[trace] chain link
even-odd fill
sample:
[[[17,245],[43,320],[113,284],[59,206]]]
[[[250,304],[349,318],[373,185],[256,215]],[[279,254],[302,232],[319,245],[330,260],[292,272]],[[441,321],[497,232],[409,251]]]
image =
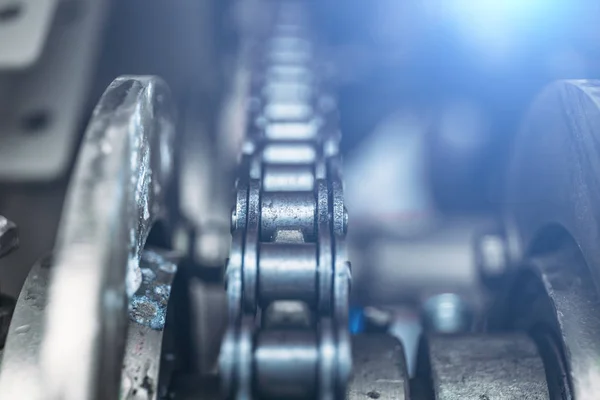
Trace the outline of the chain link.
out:
[[[349,335],[347,329],[350,268],[344,243],[347,226],[347,214],[344,206],[339,149],[339,135],[335,102],[328,92],[325,64],[319,63],[318,50],[311,38],[307,12],[302,2],[278,2],[275,21],[266,40],[256,46],[250,106],[249,128],[236,187],[236,204],[232,212],[232,246],[226,275],[229,306],[229,326],[221,349],[220,368],[227,397],[238,399],[337,399],[344,398],[352,364]]]

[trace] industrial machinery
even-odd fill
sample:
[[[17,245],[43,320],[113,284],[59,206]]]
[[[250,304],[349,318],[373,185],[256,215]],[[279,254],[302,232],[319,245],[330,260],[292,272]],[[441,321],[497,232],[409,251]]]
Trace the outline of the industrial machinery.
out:
[[[74,134],[85,90],[67,95],[69,113],[60,115],[58,128],[39,110],[0,139],[0,176],[6,176],[0,220],[0,253],[4,265],[21,263],[20,252],[35,252],[31,244],[36,235],[48,242],[31,218],[46,213],[58,226],[53,248],[33,264],[24,282],[0,296],[0,398],[29,400],[204,399],[591,400],[600,399],[600,151],[600,80],[556,80],[538,91],[518,125],[507,162],[501,165],[507,176],[499,208],[483,217],[442,218],[426,185],[425,154],[442,154],[428,147],[446,139],[422,132],[445,129],[456,121],[443,111],[432,125],[418,113],[394,113],[369,143],[367,139],[348,152],[342,145],[345,132],[339,67],[319,25],[319,3],[302,0],[234,1],[236,36],[223,96],[212,125],[201,124],[198,96],[182,104],[163,79],[153,75],[122,75],[109,84],[92,111],[80,143]],[[28,36],[29,50],[0,42],[0,66],[35,63],[47,34],[60,49],[53,23],[84,27],[85,37],[71,34],[71,40],[95,41],[106,12],[105,1],[81,1],[94,11],[83,12],[70,2],[48,0],[31,16],[42,32]],[[30,91],[41,74],[37,67],[7,76],[6,82],[21,82]],[[40,189],[35,185],[68,169],[70,148],[78,148],[68,179],[57,180],[65,195],[47,182]],[[85,82],[93,58],[89,49],[72,57],[81,63],[74,78]],[[42,143],[16,134],[16,129],[49,130],[47,158]],[[0,24],[22,12],[0,0]],[[53,199],[34,212],[32,197]],[[463,105],[447,113],[465,116]],[[27,215],[10,216],[21,205]],[[464,134],[473,124],[458,126]],[[469,121],[477,120],[467,106]],[[64,74],[68,66],[53,67]],[[348,170],[342,158],[349,155]]]

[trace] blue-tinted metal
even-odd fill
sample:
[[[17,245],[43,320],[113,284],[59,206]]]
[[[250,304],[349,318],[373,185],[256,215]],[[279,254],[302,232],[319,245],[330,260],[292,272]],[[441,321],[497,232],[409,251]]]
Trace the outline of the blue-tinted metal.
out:
[[[364,316],[363,309],[358,307],[351,307],[349,315],[349,329],[352,334],[356,334],[360,333],[364,331]]]

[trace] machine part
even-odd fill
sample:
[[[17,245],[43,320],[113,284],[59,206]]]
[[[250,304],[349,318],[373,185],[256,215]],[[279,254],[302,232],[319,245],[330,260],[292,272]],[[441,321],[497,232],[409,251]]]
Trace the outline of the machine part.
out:
[[[409,400],[408,374],[404,360],[404,353],[401,343],[394,337],[382,334],[364,334],[352,337],[352,347],[354,367],[353,375],[346,399],[351,400],[379,399],[400,400]]]
[[[478,233],[488,227],[487,217],[459,217],[441,214],[435,203],[439,194],[434,187],[447,187],[449,182],[460,187],[469,186],[461,177],[473,177],[473,162],[487,145],[489,137],[485,117],[477,104],[456,98],[440,107],[427,107],[403,106],[383,118],[368,136],[345,157],[344,175],[347,185],[345,200],[352,214],[353,228],[347,239],[353,270],[352,302],[365,306],[388,306],[406,302],[419,302],[435,293],[458,292],[475,307],[482,303],[479,269],[473,254],[473,240]],[[464,199],[464,192],[449,190],[448,201],[456,200],[455,192]],[[430,185],[432,178],[439,184]]]
[[[260,182],[257,180],[250,180],[248,187],[248,194],[245,235],[243,251],[242,277],[242,307],[251,312],[256,312],[257,300],[258,268],[258,249],[260,230]]]
[[[164,323],[172,280],[176,271],[174,255],[154,250],[144,250],[141,259],[141,264],[144,280],[138,291],[133,297],[129,317],[128,333],[121,385],[121,398],[133,400],[142,399],[155,399],[159,391],[159,371]],[[47,299],[47,293],[52,261],[51,257],[47,257],[36,264],[30,272],[16,305],[12,322],[9,315],[10,328],[3,358],[0,385],[0,394],[6,394],[9,387],[18,388],[25,398],[35,398],[39,383],[33,382],[40,377],[38,363]],[[6,305],[0,306],[0,319],[4,325]],[[160,369],[162,375],[165,369]]]
[[[392,309],[388,311],[390,320],[388,324],[387,333],[396,338],[402,343],[405,355],[405,361],[408,372],[411,377],[415,375],[418,351],[418,347],[423,331],[422,321],[419,314],[411,307],[404,306],[399,308]],[[365,308],[365,315],[372,320],[368,322],[374,325],[375,329],[379,328],[368,314],[372,315],[372,311],[368,312]]]
[[[228,268],[229,324],[221,354],[221,372],[228,396],[240,399],[338,399],[344,396],[354,355],[358,367],[349,389],[349,398],[408,398],[407,374],[400,344],[385,335],[356,336],[352,353],[348,331],[348,303],[351,274],[345,243],[348,220],[342,189],[335,103],[326,91],[326,76],[311,55],[317,52],[306,24],[302,2],[284,1],[272,37],[255,46],[257,76],[250,101],[248,132],[232,218],[233,244]],[[10,343],[27,348],[10,354],[25,358],[27,379],[17,376],[15,382],[28,387],[7,394],[9,398],[55,399],[156,398],[164,396],[159,369],[167,298],[176,267],[162,254],[141,250],[152,224],[166,216],[164,197],[169,174],[163,164],[173,160],[171,145],[156,137],[162,128],[172,134],[172,114],[161,109],[167,94],[154,92],[161,82],[136,79],[117,82],[105,96],[88,132],[68,199],[51,280],[47,276],[50,263],[37,267],[24,297]],[[595,314],[597,292],[586,264],[577,258],[577,246],[567,240],[566,229],[544,226],[526,252],[526,265],[510,294],[509,311],[495,327],[527,330],[533,339],[523,334],[431,337],[426,343],[421,379],[429,380],[431,398],[484,400],[570,398],[573,386],[586,389],[585,395],[594,396],[595,368],[585,356],[596,358],[598,323]],[[453,284],[480,272],[472,259],[470,229],[442,252],[429,251],[429,244],[406,241],[398,247],[399,232],[389,225],[381,248],[401,247],[410,269],[440,271],[438,278],[448,290],[449,265],[464,264]],[[430,327],[439,332],[455,333],[468,327],[467,305],[459,295],[432,296],[425,305]],[[362,280],[373,286],[370,293],[393,302],[413,296],[399,297],[398,254],[390,250],[380,267],[376,258],[364,262]],[[183,226],[183,248],[192,249],[194,261],[219,259],[223,220],[216,222],[215,236],[204,235],[202,223],[195,226],[203,236],[192,245],[193,229]],[[480,245],[481,268],[493,276],[505,268],[500,258],[505,255],[505,246],[493,240]],[[32,306],[48,312],[38,312],[35,323],[22,322]],[[585,372],[592,372],[591,382],[570,382]],[[373,265],[375,279],[369,279],[368,264]],[[125,293],[130,294],[128,310],[125,306]],[[398,326],[384,318],[382,325]],[[578,375],[570,376],[573,364]],[[128,315],[128,336],[124,335]]]
[[[260,253],[258,282],[258,290],[261,301],[266,305],[277,300],[301,300],[313,306],[317,303],[317,246],[313,243],[260,243]]]
[[[596,311],[599,305],[598,293],[586,264],[576,244],[566,231],[561,232],[550,228],[539,240],[548,243],[549,239],[556,247],[548,252],[535,254],[507,287],[506,294],[490,312],[488,324],[491,330],[514,329],[528,331],[537,342],[547,367],[547,377],[553,399],[592,399],[599,393],[596,378],[600,372],[596,361],[600,355],[600,343],[597,339],[597,333],[600,329],[600,320]]]
[[[19,238],[17,226],[12,222],[0,215],[0,257],[4,257],[14,250],[19,246]]]
[[[27,278],[17,301],[8,332],[1,365],[0,384],[0,397],[9,398],[14,394],[21,398],[34,399],[41,399],[40,390],[39,352],[41,346],[45,312],[47,305],[47,291],[51,264],[51,260],[48,258],[35,264]]]
[[[314,178],[311,166],[280,165],[278,166],[269,166],[265,167],[264,188],[265,192],[287,191],[310,191],[314,185]]]
[[[458,333],[468,331],[472,324],[472,313],[469,306],[460,296],[450,293],[446,293],[433,296],[426,301],[423,306],[423,324],[426,330],[433,332],[450,334],[451,333]]]
[[[196,263],[204,267],[215,268],[223,268],[225,260],[229,252],[230,238],[228,215],[230,199],[230,186],[233,179],[233,165],[236,159],[228,154],[223,155],[214,150],[214,145],[210,136],[210,127],[202,120],[207,118],[200,112],[206,105],[191,101],[182,111],[182,120],[179,171],[179,188],[181,213],[188,220],[193,236],[193,257]],[[218,139],[222,135],[227,137],[230,132],[219,132]]]
[[[508,241],[511,258],[524,259],[542,229],[553,223],[564,227],[573,237],[580,247],[596,284],[600,281],[600,255],[596,245],[600,239],[600,222],[594,212],[597,188],[595,176],[598,169],[596,148],[592,145],[599,134],[595,118],[600,115],[600,81],[573,80],[569,81],[559,81],[549,86],[538,96],[531,109],[516,140],[509,173],[507,205],[508,209]]]
[[[474,246],[475,252],[476,262],[480,269],[483,278],[489,280],[494,280],[506,274],[509,266],[509,257],[506,240],[503,234],[495,233],[484,233],[475,237],[475,242]]]
[[[191,310],[191,317],[193,322],[192,329],[192,334],[195,339],[194,344],[194,353],[192,357],[194,362],[193,368],[204,375],[213,375],[217,369],[217,363],[219,352],[219,347],[227,326],[228,317],[227,312],[227,298],[222,289],[222,285],[217,283],[209,283],[193,278],[190,283],[190,304],[194,306]]]
[[[316,189],[317,191],[317,212],[318,242],[319,246],[318,257],[319,257],[318,264],[319,268],[318,271],[319,293],[326,293],[331,290],[333,277],[332,278],[331,267],[333,264],[331,236],[328,230],[329,209],[328,204],[328,192],[326,184],[323,180],[318,180]],[[331,305],[332,301],[331,296],[321,295],[319,298],[318,308],[326,312],[330,311],[332,307]]]
[[[42,53],[59,0],[0,0],[0,70],[27,68],[36,62]]]
[[[19,0],[9,2],[5,6],[18,5],[22,13],[23,21],[11,21],[18,24],[27,23],[22,29],[37,37],[39,28],[43,30],[46,19],[53,20],[45,14],[56,11],[46,44],[39,60],[25,71],[0,71],[0,83],[5,81],[11,85],[3,92],[8,98],[0,98],[4,113],[0,123],[0,180],[13,182],[48,181],[62,177],[70,163],[84,111],[96,53],[99,47],[102,26],[107,9],[107,0],[58,1],[54,0]],[[11,23],[0,21],[0,58],[6,54],[1,48],[8,45],[18,46],[16,32],[5,40],[1,39]],[[34,20],[30,19],[38,13],[43,14]],[[6,1],[2,0],[0,4],[0,12]],[[38,23],[42,25],[33,27]]]
[[[204,267],[214,269],[219,268],[221,271],[224,266],[224,261],[229,251],[229,242],[230,232],[225,219],[221,220],[215,219],[207,222],[199,227],[195,235],[195,239],[193,245],[193,253],[198,264]]]
[[[447,292],[459,294],[475,311],[483,303],[480,282],[481,275],[473,249],[474,238],[483,230],[487,230],[491,223],[489,219],[482,218],[464,219],[448,218],[439,221],[439,225],[428,232],[415,237],[393,236],[383,232],[374,230],[352,231],[348,236],[349,258],[352,262],[353,282],[352,294],[353,302],[365,306],[387,306],[408,302],[423,301],[432,295]]]
[[[11,321],[15,306],[15,300],[7,296],[0,296],[0,350],[4,347],[8,333]],[[0,364],[1,362],[1,354],[0,356]]]
[[[313,59],[313,44],[310,40],[305,5],[300,2],[277,2],[275,22],[269,29],[270,36],[257,44],[252,65],[254,69],[249,115],[249,131],[243,146],[242,172],[236,184],[236,204],[231,214],[232,246],[227,269],[227,286],[230,322],[221,350],[220,368],[226,396],[242,400],[251,398],[338,399],[344,396],[352,364],[348,324],[348,310],[350,274],[344,243],[347,226],[347,214],[344,207],[338,152],[324,150],[340,139],[335,123],[335,109],[321,107],[323,96],[328,97],[324,82],[316,78],[322,66]],[[300,81],[297,74],[268,75],[267,70],[290,67],[310,71],[311,81]],[[314,118],[327,122],[314,132]]]
[[[258,336],[254,356],[254,362],[256,366],[256,384],[258,397],[270,399],[298,399],[315,398],[317,385],[316,381],[319,356],[317,341],[314,332],[297,330],[292,331],[280,330],[268,330]]]
[[[17,227],[14,223],[2,216],[0,216],[0,258],[9,254],[19,246],[19,237]],[[14,300],[7,296],[0,295],[0,350],[4,347],[14,309]],[[2,358],[2,353],[0,353],[0,363]]]
[[[418,369],[419,379],[430,381],[435,400],[481,400],[485,399],[518,400],[526,399],[537,400],[550,400],[544,367],[544,365],[534,342],[524,334],[507,334],[502,335],[436,336],[427,337],[422,344]]]
[[[89,124],[68,193],[61,221],[53,263],[51,281],[47,290],[48,304],[43,314],[43,329],[39,333],[39,350],[28,350],[30,343],[24,343],[20,353],[39,352],[30,361],[32,366],[28,384],[10,378],[11,371],[0,376],[0,393],[8,398],[85,399],[116,398],[119,392],[127,322],[127,294],[132,295],[143,282],[139,262],[146,238],[154,223],[167,217],[165,198],[172,171],[173,153],[174,113],[168,88],[162,81],[154,77],[123,77],[115,80],[102,96]],[[8,371],[23,369],[17,368],[4,368]]]
[[[127,340],[121,380],[121,390],[120,399],[133,400],[153,400],[166,396],[166,388],[165,381],[169,381],[165,374],[165,370],[161,368],[163,340],[163,334],[166,322],[167,309],[173,280],[177,271],[177,258],[170,254],[153,250],[144,250],[140,260],[140,267],[143,279],[139,289],[132,297],[129,312],[130,319],[127,334]]]
[[[393,237],[409,237],[426,232],[436,225],[436,213],[433,194],[427,184],[427,140],[432,124],[430,115],[414,109],[401,109],[392,113],[383,120],[356,150],[348,155],[345,173],[348,190],[346,196],[348,207],[352,212],[354,224],[359,229],[353,229],[354,235],[367,231]]]
[[[267,192],[263,194],[262,199],[260,220],[261,222],[261,239],[265,241],[273,240],[276,232],[288,230],[300,230],[307,240],[314,240],[316,229],[314,216],[316,211],[315,199],[311,186],[311,191],[301,192]]]
[[[262,324],[265,328],[272,329],[281,328],[279,329],[296,328],[308,328],[314,323],[312,314],[310,308],[306,303],[299,301],[276,301],[271,303],[262,315]]]
[[[3,194],[0,199],[0,208],[5,216],[10,216],[10,220],[17,224],[19,236],[19,248],[6,257],[0,259],[0,284],[2,293],[11,297],[17,299],[24,283],[32,266],[44,256],[51,253],[53,248],[56,230],[60,218],[67,182],[61,182],[51,185],[45,185],[35,188],[31,185],[3,185],[0,190]]]
[[[504,312],[498,312],[498,322],[491,316],[490,328],[504,329],[513,327],[530,330],[534,336],[540,336],[546,345],[542,355],[556,361],[550,369],[554,371],[568,370],[566,386],[557,389],[567,394],[559,398],[596,399],[600,390],[598,383],[600,379],[600,320],[598,316],[600,272],[600,253],[598,249],[600,226],[598,203],[598,148],[595,144],[600,136],[600,81],[573,80],[556,82],[547,87],[536,99],[516,139],[508,177],[507,216],[507,237],[511,259],[520,259],[525,268],[504,299]],[[553,349],[559,349],[559,357]]]

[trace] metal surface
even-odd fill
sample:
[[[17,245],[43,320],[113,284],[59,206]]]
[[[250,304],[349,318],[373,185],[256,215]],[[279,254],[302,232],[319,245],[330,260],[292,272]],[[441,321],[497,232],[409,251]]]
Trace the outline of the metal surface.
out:
[[[58,225],[62,208],[67,182],[62,182],[55,185],[35,187],[28,185],[18,185],[2,186],[0,200],[0,208],[5,216],[10,216],[10,220],[17,225],[19,233],[19,250],[13,252],[6,257],[0,259],[0,272],[1,292],[16,300],[33,265],[42,257],[52,252],[54,244],[56,230]]]
[[[6,296],[0,296],[0,348],[4,348],[10,325],[16,302],[13,299]],[[0,364],[2,357],[0,353]]]
[[[476,336],[435,336],[427,338],[428,358],[434,395],[436,400],[480,400],[484,399],[495,400],[550,400],[547,387],[544,365],[534,342],[525,335],[516,334]]]
[[[193,324],[191,330],[194,340],[191,357],[193,362],[193,367],[202,373],[214,373],[217,369],[217,364],[221,341],[224,335],[227,325],[228,318],[227,309],[227,297],[223,290],[222,284],[204,282],[199,279],[193,279],[190,283],[190,305],[193,305],[190,311],[190,319]]]
[[[271,36],[256,44],[252,64],[255,71],[250,99],[248,133],[243,145],[242,169],[236,184],[236,203],[231,220],[233,240],[227,271],[230,324],[222,346],[220,368],[227,397],[241,399],[258,398],[337,399],[343,397],[351,368],[350,338],[347,331],[350,271],[344,245],[347,217],[344,207],[337,151],[324,151],[340,140],[333,110],[319,107],[326,93],[318,80],[298,82],[296,74],[265,77],[264,71],[275,66],[298,66],[319,72],[322,65],[313,60],[312,46],[296,46],[310,38],[304,25],[304,5],[293,1],[277,3],[276,22],[268,28]],[[315,129],[315,118],[330,122]],[[281,49],[284,44],[292,45],[291,49]]]
[[[531,109],[516,140],[510,165],[507,201],[509,230],[507,234],[512,258],[520,258],[526,255],[541,230],[553,223],[563,226],[576,240],[589,266],[595,282],[599,283],[600,271],[600,255],[596,245],[600,239],[600,219],[595,211],[597,195],[600,188],[595,177],[599,168],[596,144],[600,131],[596,121],[600,116],[600,81],[573,80],[557,82],[549,86],[538,96]]]
[[[304,165],[316,162],[317,156],[315,148],[310,143],[303,143],[276,143],[265,145],[265,146],[262,152],[263,162],[271,164]],[[289,119],[294,120],[301,120],[306,118],[293,117],[269,118],[273,120],[285,120]]]
[[[325,181],[321,179],[316,181],[317,213],[317,240],[319,248],[318,257],[318,271],[319,293],[326,293],[331,290],[333,283],[333,275],[331,269],[333,262],[333,248],[331,235],[328,231],[329,223],[328,189]],[[324,312],[330,312],[332,308],[333,297],[320,295],[319,298],[318,309]]]
[[[241,107],[248,112],[247,132],[231,221],[233,241],[227,274],[228,315],[219,308],[211,309],[215,323],[190,334],[203,353],[210,344],[204,333],[219,336],[226,317],[229,324],[221,352],[221,376],[217,377],[210,361],[201,366],[214,382],[223,381],[229,398],[252,399],[401,399],[411,398],[402,346],[390,337],[374,334],[355,337],[352,352],[347,324],[351,273],[345,241],[349,220],[343,194],[336,103],[326,90],[327,68],[311,58],[316,48],[296,1],[280,2],[284,10],[271,38],[251,47],[258,59],[251,93]],[[167,397],[162,356],[167,303],[176,267],[160,254],[141,250],[153,224],[165,217],[173,134],[172,111],[161,109],[168,100],[161,82],[150,79],[119,79],[105,95],[88,130],[68,198],[54,262],[35,267],[20,302],[8,346],[5,377],[0,377],[0,395],[10,398],[43,399],[154,399]],[[426,342],[418,381],[427,381],[431,394],[425,397],[413,389],[413,398],[485,400],[597,398],[600,323],[596,265],[579,252],[579,239],[588,240],[587,227],[574,239],[569,231],[595,219],[596,177],[580,164],[564,173],[577,183],[559,192],[569,199],[548,198],[543,191],[529,198],[543,165],[529,175],[526,152],[513,170],[511,243],[519,243],[522,248],[511,247],[510,257],[527,260],[487,328],[525,331],[518,334],[430,337]],[[415,229],[394,229],[399,217],[368,203],[380,213],[355,240],[363,253],[358,273],[359,304],[378,304],[426,298],[439,289],[471,288],[481,272],[485,277],[504,275],[510,262],[503,236],[481,235],[472,254],[473,226],[428,231],[433,215],[417,215],[420,239],[406,239]],[[202,271],[221,264],[224,225],[223,215],[213,218],[195,217],[181,224],[188,241],[184,246]],[[567,131],[575,132],[573,142],[562,137],[549,145],[541,139],[530,143],[543,149],[537,155],[560,158],[564,147],[579,151],[574,159],[595,164],[596,155],[580,133],[597,125],[595,109],[575,112],[566,106]],[[458,294],[433,296],[425,303],[426,329],[454,334],[471,326],[467,303]],[[574,220],[555,221],[559,211],[532,218],[543,202],[575,205]],[[570,92],[557,103],[574,102],[580,107],[586,102]],[[197,187],[208,192],[207,180],[220,180],[225,176],[207,174]],[[409,212],[430,211],[427,194],[423,209],[408,207]],[[357,368],[346,393],[353,357]],[[546,108],[537,116],[544,131]],[[200,295],[191,301],[202,303],[208,296]],[[192,172],[185,184],[194,185]],[[572,168],[570,157],[562,168]],[[0,325],[6,319],[0,307]],[[224,200],[214,208],[222,211]]]
[[[316,334],[312,331],[290,330],[268,330],[258,336],[254,354],[257,394],[260,398],[271,399],[300,399],[315,398],[317,385],[317,367],[319,359]]]
[[[195,242],[192,243],[194,259],[201,266],[222,268],[229,251],[230,237],[228,213],[230,209],[231,185],[233,181],[233,166],[236,159],[221,148],[215,148],[210,128],[205,121],[208,117],[203,112],[206,108],[205,104],[191,101],[182,111],[182,117],[180,141],[179,181],[180,211],[189,222],[195,236]],[[216,137],[220,140],[232,134],[228,129],[233,129],[229,125],[225,128],[220,128]],[[227,103],[225,108],[232,108]]]
[[[598,372],[598,365],[596,361],[600,355],[600,344],[597,338],[600,330],[600,318],[597,311],[600,306],[597,290],[575,243],[566,235],[561,249],[536,257],[529,262],[507,290],[506,296],[491,312],[489,324],[490,329],[515,329],[528,331],[539,345],[547,367],[551,392],[555,399],[594,398],[598,392],[597,380]]]
[[[262,195],[261,216],[261,238],[264,240],[273,240],[275,233],[279,230],[300,230],[304,236],[308,240],[315,237],[315,202],[311,187],[311,191],[299,192],[267,192]]]
[[[313,323],[313,316],[310,308],[306,303],[299,301],[290,301],[285,300],[281,301],[274,301],[268,306],[262,315],[262,324],[265,328],[272,329],[309,328]]]
[[[0,397],[5,398],[37,399],[41,398],[39,362],[45,311],[47,306],[47,290],[51,265],[50,258],[35,264],[26,280],[17,302],[10,326],[3,355],[0,377]]]
[[[158,393],[159,372],[164,324],[171,284],[176,268],[171,255],[145,250],[141,259],[141,265],[144,281],[132,300],[134,305],[131,309],[123,371],[121,399],[155,399]],[[0,394],[12,393],[7,391],[18,389],[23,398],[47,398],[37,392],[40,388],[39,353],[44,330],[44,317],[47,304],[47,293],[52,262],[48,256],[33,267],[26,281],[15,308],[5,349],[0,378]]]
[[[599,182],[597,178],[600,168],[597,142],[600,135],[600,81],[573,80],[557,82],[547,87],[536,99],[516,139],[508,180],[508,227],[507,238],[512,259],[523,259],[533,277],[526,280],[539,283],[516,282],[507,301],[510,306],[517,297],[526,301],[509,307],[515,318],[505,314],[507,324],[533,329],[537,321],[554,336],[558,347],[562,349],[574,399],[595,399],[599,393],[600,371],[600,320],[598,316],[598,289],[600,281],[600,252],[597,245],[600,240],[600,211],[598,207]],[[528,294],[527,285],[537,286],[534,295]]]
[[[24,71],[0,71],[0,85],[7,83],[0,94],[0,102],[3,112],[0,122],[0,181],[47,181],[62,177],[70,164],[89,94],[90,79],[98,50],[108,4],[107,0],[60,1],[52,0],[18,0],[7,3],[21,5],[23,20],[4,22],[0,20],[0,59],[7,53],[1,50],[9,45],[30,52],[18,43],[22,37],[37,41],[46,42],[39,60]],[[16,23],[15,28],[28,33],[21,37],[15,32],[3,32],[11,26],[12,22]],[[53,21],[47,40],[40,31],[48,30],[44,25]],[[2,0],[0,4],[0,13],[6,1]]]
[[[353,374],[346,399],[351,400],[381,399],[398,400],[410,400],[409,394],[408,375],[401,343],[396,338],[382,334],[364,334],[352,337],[352,345],[354,368]]]
[[[167,308],[171,291],[173,280],[177,271],[177,259],[174,255],[154,250],[144,250],[140,260],[140,267],[143,279],[138,291],[132,296],[129,312],[129,320],[125,353],[122,372],[120,399],[135,400],[153,400],[165,396],[167,379],[165,371],[160,369],[163,344],[163,335],[166,322]]]
[[[255,179],[251,179],[248,185],[247,217],[243,255],[242,284],[243,292],[242,294],[243,306],[246,311],[255,312],[257,304],[258,264],[258,246],[260,238],[260,216],[261,212],[260,201],[261,194],[259,181]]]
[[[2,216],[0,216],[0,257],[4,257],[14,250],[19,246],[19,237],[17,227],[14,223]]]
[[[37,61],[44,47],[59,0],[0,0],[0,70],[25,68],[30,66]]]
[[[353,285],[352,296],[354,302],[366,306],[382,306],[423,300],[434,294],[451,292],[461,295],[472,307],[482,303],[480,280],[481,275],[473,247],[474,240],[481,231],[488,228],[491,221],[485,218],[448,218],[439,221],[438,225],[416,236],[391,235],[379,230],[352,229],[348,236],[349,258],[352,262]]]
[[[459,295],[449,293],[432,296],[423,303],[423,324],[425,329],[433,332],[450,334],[468,331],[472,323],[472,313],[469,306]]]
[[[122,77],[113,82],[102,97],[89,124],[66,200],[53,261],[51,281],[48,291],[48,305],[44,314],[43,329],[39,333],[39,356],[34,361],[33,382],[27,385],[2,377],[0,393],[8,398],[81,399],[113,398],[118,395],[126,335],[128,294],[133,294],[142,282],[139,260],[148,233],[155,222],[166,217],[165,192],[169,186],[173,157],[174,114],[168,89],[162,81],[153,77]]]
[[[312,168],[310,166],[282,165],[278,165],[276,166],[265,166],[263,187],[265,191],[273,192],[280,191],[310,191],[314,185],[314,177]]]
[[[509,259],[506,241],[504,235],[496,233],[484,233],[476,238],[474,246],[476,261],[480,268],[484,279],[492,279],[500,277],[507,272],[509,265]]]
[[[301,300],[314,307],[317,301],[317,248],[314,243],[261,243],[260,250],[258,284],[259,296],[264,305],[276,300]]]

